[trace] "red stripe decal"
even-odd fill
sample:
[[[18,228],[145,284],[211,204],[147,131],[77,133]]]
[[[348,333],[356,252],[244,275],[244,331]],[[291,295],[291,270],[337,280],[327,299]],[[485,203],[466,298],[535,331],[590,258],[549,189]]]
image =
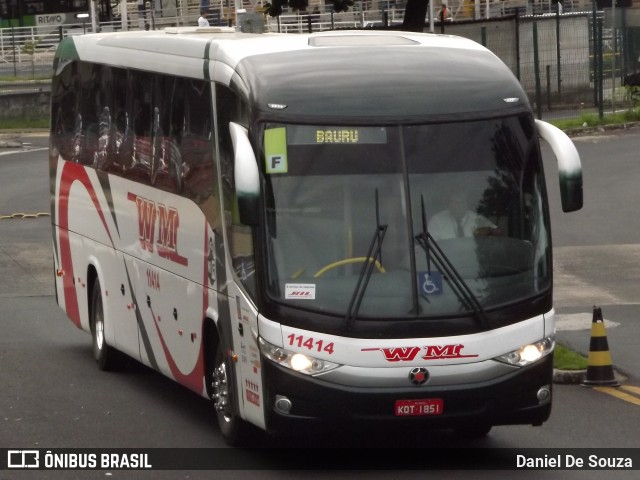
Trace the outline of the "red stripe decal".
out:
[[[197,393],[202,394],[203,389],[204,367],[202,341],[200,344],[198,358],[192,371],[187,374],[183,374],[180,370],[172,357],[168,347],[159,328],[159,323],[152,309],[151,312],[154,322],[163,350],[166,359],[173,377],[176,381]]]
[[[78,164],[64,161],[58,194],[59,200],[59,229],[60,259],[62,270],[66,273],[62,278],[65,303],[65,309],[69,318],[73,321],[76,326],[80,327],[80,316],[75,286],[73,280],[75,276],[72,259],[68,228],[69,224],[69,193],[74,182],[79,181],[90,195],[95,208],[101,219],[106,232],[113,247],[113,241],[95,191],[84,167]]]
[[[176,381],[197,393],[202,395],[203,389],[204,370],[203,331],[201,329],[200,338],[201,338],[197,360],[192,371],[187,374],[183,374],[180,370],[172,357],[167,345],[160,330],[156,316],[152,310],[151,312],[154,322],[163,350],[164,354],[173,377]],[[205,254],[203,265],[203,278],[202,319],[206,318],[206,312],[208,308],[208,260]],[[207,253],[208,243],[208,228],[205,220],[205,234],[203,251]]]

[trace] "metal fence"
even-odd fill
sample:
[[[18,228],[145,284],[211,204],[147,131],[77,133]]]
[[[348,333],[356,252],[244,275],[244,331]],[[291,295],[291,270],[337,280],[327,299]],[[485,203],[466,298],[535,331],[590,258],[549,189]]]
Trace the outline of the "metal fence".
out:
[[[535,15],[519,14],[474,20],[434,23],[435,32],[463,36],[486,46],[505,62],[521,82],[538,117],[547,119],[574,118],[586,114],[602,115],[612,112],[635,111],[640,95],[640,29],[620,21],[626,18],[619,7],[615,16],[605,11],[594,11]],[[90,33],[90,25],[75,24],[48,28],[37,27],[0,29],[0,97],[16,93],[16,83],[23,82],[19,90],[31,88],[40,93],[47,90],[46,83],[51,75],[53,56],[59,42],[66,36]],[[259,16],[260,31],[300,32],[343,29],[399,29],[405,11],[387,6],[383,9],[282,15],[277,18]],[[128,29],[154,28],[196,24],[197,17],[181,17],[154,19],[152,12],[142,12],[137,22],[129,22]],[[118,30],[118,23],[107,23],[99,25],[100,31]],[[424,31],[429,31],[430,25],[426,22]]]
[[[634,27],[621,28],[613,24],[603,11],[556,14],[515,16],[477,22],[445,25],[444,32],[470,38],[488,47],[507,64],[518,78],[526,91],[538,117],[550,119],[579,117],[585,114],[597,114],[600,118],[605,114],[636,110],[637,104],[636,87],[628,84],[633,78],[640,64],[636,37],[640,37]]]

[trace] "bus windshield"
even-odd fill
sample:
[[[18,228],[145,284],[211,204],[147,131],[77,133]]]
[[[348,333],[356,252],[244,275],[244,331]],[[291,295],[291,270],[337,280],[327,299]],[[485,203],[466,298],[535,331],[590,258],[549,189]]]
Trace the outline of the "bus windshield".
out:
[[[346,315],[361,281],[365,283],[357,318],[395,318],[467,315],[531,298],[550,288],[550,243],[543,171],[535,136],[534,120],[527,115],[486,120],[432,124],[379,126],[327,126],[267,124],[263,131],[264,172],[266,179],[266,199],[267,293],[271,299],[295,307],[336,315]],[[362,268],[371,265],[371,275],[364,275]]]

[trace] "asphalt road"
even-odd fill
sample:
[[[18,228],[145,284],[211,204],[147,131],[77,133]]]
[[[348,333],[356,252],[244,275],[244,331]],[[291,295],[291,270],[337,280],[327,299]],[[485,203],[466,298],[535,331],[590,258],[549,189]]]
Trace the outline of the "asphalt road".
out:
[[[99,372],[92,359],[90,336],[76,329],[55,304],[51,266],[52,260],[49,217],[0,219],[0,434],[0,448],[225,448],[207,401],[141,365],[133,363],[126,370],[112,373]],[[629,376],[624,385],[638,386],[640,305],[638,301],[640,218],[634,211],[638,189],[632,180],[640,177],[640,130],[576,139],[585,171],[585,208],[579,212],[562,215],[558,205],[557,178],[551,158],[545,163],[552,209],[559,339],[588,351],[592,305],[601,306],[607,323],[607,334],[614,364]],[[573,385],[554,385],[554,407],[549,421],[539,428],[525,426],[495,427],[486,439],[465,442],[439,432],[363,435],[346,431],[338,438],[318,438],[310,431],[297,441],[257,439],[257,447],[285,447],[295,456],[294,447],[385,447],[371,454],[394,459],[393,448],[426,447],[453,447],[451,455],[464,455],[462,448],[591,448],[603,451],[607,448],[639,448],[640,406],[596,390]],[[0,149],[0,214],[49,212],[46,154],[46,136],[20,137],[30,144],[26,150]],[[282,469],[245,472],[233,470],[209,472],[183,471],[126,472],[120,471],[70,472],[0,472],[0,480],[18,479],[129,478],[133,479],[224,478],[300,478],[300,473]],[[593,471],[441,472],[448,478],[564,478],[637,478],[637,471]],[[367,478],[426,478],[429,467],[429,450],[423,450],[424,470],[405,471],[399,462],[392,471],[366,471]],[[363,472],[324,472],[304,472],[306,478],[360,478]],[[345,455],[344,450],[316,450],[329,464],[335,456]],[[363,455],[361,450],[346,455]]]

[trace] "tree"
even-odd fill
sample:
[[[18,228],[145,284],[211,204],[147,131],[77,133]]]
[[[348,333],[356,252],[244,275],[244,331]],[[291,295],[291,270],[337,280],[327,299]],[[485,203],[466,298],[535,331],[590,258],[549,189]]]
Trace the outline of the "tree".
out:
[[[429,3],[429,0],[407,0],[402,28],[407,31],[420,32],[424,31],[425,19]]]
[[[272,0],[274,1],[265,3],[265,11],[272,17],[280,16],[282,14],[284,6],[288,6],[295,11],[303,11],[307,9],[308,5],[308,0]],[[333,8],[336,13],[347,11],[349,7],[353,6],[353,0],[332,0]]]

